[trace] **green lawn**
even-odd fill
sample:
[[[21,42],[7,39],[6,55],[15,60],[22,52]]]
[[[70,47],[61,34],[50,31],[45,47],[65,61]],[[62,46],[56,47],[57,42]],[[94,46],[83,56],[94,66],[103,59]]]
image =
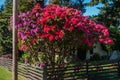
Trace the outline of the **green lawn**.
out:
[[[2,67],[0,67],[0,80],[12,80],[12,76],[11,72],[10,72]],[[20,77],[19,76],[18,80],[26,80],[24,79]]]

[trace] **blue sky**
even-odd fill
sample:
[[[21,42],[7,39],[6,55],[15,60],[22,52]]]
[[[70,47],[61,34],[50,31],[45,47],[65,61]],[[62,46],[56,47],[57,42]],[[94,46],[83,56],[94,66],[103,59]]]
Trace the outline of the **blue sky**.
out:
[[[97,5],[99,6],[90,7],[86,7],[86,12],[83,14],[86,16],[97,15],[99,13],[99,9],[98,9],[95,7],[102,6],[102,4]],[[0,0],[0,5],[4,4],[4,1],[6,0]],[[88,2],[92,0],[90,0],[85,0],[85,2]]]
[[[104,5],[100,4],[99,5],[90,7],[91,6],[87,7],[86,8],[86,13],[85,11],[84,15],[87,16],[97,15],[100,11],[100,10],[96,8],[98,7],[102,7]],[[86,3],[92,1],[90,0],[85,0],[84,2]]]
[[[89,15],[89,16],[93,15],[97,15],[100,11],[100,10],[96,8],[98,7],[102,7],[104,5],[100,4],[99,5],[92,7],[86,7],[86,13],[85,11],[84,15]]]
[[[6,0],[0,0],[0,5],[4,4],[4,1]]]

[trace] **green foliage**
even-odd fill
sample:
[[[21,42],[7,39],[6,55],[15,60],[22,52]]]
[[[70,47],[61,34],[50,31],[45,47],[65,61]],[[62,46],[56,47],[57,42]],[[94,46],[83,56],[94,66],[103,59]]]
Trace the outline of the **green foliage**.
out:
[[[86,11],[85,7],[87,6],[87,3],[85,3],[85,0],[74,0],[74,2],[70,1],[70,7],[76,8],[77,9],[81,11],[83,12],[81,13],[85,13]]]
[[[91,61],[95,61],[100,60],[100,55],[97,53],[95,53],[90,59]]]
[[[85,8],[87,5],[87,3],[85,3],[85,0],[50,0],[50,3],[57,4],[61,6],[66,6],[74,8],[79,10],[82,11],[83,14],[86,10]]]
[[[9,19],[12,14],[12,0],[6,0],[5,2],[5,6],[3,11],[1,12],[0,21],[0,50],[1,54],[10,53],[12,53],[12,31],[9,30]]]
[[[18,0],[18,9],[20,12],[24,12],[30,10],[31,10],[35,3],[35,1],[31,0]]]
[[[110,47],[115,50],[116,48],[116,50],[120,50],[120,29],[118,28],[111,28],[109,29],[111,34],[109,35],[113,38],[114,44]]]
[[[29,54],[24,52],[24,53],[20,59],[20,62],[24,63],[25,58],[29,58],[30,57]]]
[[[89,4],[90,6],[99,5],[99,3],[102,3],[103,5],[103,7],[98,7],[98,8],[100,11],[101,12],[97,15],[92,17],[95,21],[100,22],[100,23],[105,25],[106,27],[110,28],[110,34],[111,32],[110,37],[113,38],[114,44],[115,45],[110,46],[106,45],[103,46],[105,46],[107,50],[111,50],[116,49],[120,50],[120,38],[119,40],[120,34],[120,29],[118,28],[120,24],[120,5],[119,7],[120,3],[120,0],[91,0],[91,2]],[[110,27],[113,26],[112,28]]]
[[[104,55],[100,56],[100,54],[96,53],[92,55],[90,59],[92,61],[98,61],[102,60],[100,61],[104,60],[108,60],[109,58],[109,56],[108,55]]]
[[[36,62],[36,59],[35,61],[36,57],[41,63],[43,60],[44,58],[45,60],[45,55],[40,53],[41,54],[35,54],[33,53],[31,54],[26,51],[24,51],[24,53],[20,58],[20,62],[24,63],[26,58],[27,59],[29,60],[29,64],[32,64]],[[37,57],[38,57],[39,58],[37,58]]]
[[[31,10],[35,3],[35,1],[31,0],[18,0],[18,11],[20,12],[24,12],[28,10]],[[12,14],[12,6],[13,8],[12,4],[12,0],[6,0],[5,3],[5,8],[4,12],[7,13]]]
[[[120,12],[120,8],[119,3],[120,5],[120,0],[93,0],[88,4],[91,6],[98,5],[100,3],[104,4],[103,5],[103,7],[98,7],[99,10],[100,8],[100,12],[97,16],[93,16],[93,19],[103,24],[107,27],[113,26],[118,27],[118,26],[120,23],[119,24]]]
[[[5,6],[4,13],[8,14],[12,14],[12,0],[5,0]]]
[[[119,28],[111,27],[109,28],[110,34],[111,39],[112,38],[114,43],[112,44],[114,45],[102,45],[103,48],[104,46],[104,50],[112,51],[113,50],[120,50],[120,29]]]
[[[0,53],[2,54],[7,53],[11,53],[12,51],[12,35],[10,31],[8,30],[9,22],[9,17],[12,11],[10,11],[10,9],[9,9],[11,5],[11,0],[6,0],[5,2],[5,6],[4,10],[1,11],[0,18]],[[9,5],[9,6],[8,7],[8,5]],[[7,10],[7,8],[8,8],[8,9]],[[11,10],[12,10],[13,9],[11,9]]]
[[[0,11],[1,13],[4,9],[4,5],[1,5],[0,7]]]
[[[9,20],[10,19],[1,19],[0,17],[0,51],[2,54],[7,53],[11,53],[12,51],[12,32],[8,30],[9,22],[8,24]],[[6,16],[1,16],[4,17]]]
[[[103,55],[102,57],[101,55],[101,60],[109,60],[109,56],[107,55]]]
[[[56,0],[50,0],[50,3],[61,5],[62,5],[63,0],[58,0],[60,1]],[[68,2],[70,1],[68,0],[67,0]]]

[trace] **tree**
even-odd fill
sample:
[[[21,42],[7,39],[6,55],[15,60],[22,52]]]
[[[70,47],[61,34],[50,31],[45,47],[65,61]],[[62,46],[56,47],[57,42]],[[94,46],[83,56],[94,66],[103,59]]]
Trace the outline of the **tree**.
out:
[[[85,8],[87,5],[87,3],[83,2],[86,0],[73,0],[75,1],[71,0],[50,0],[50,3],[57,4],[61,6],[66,6],[74,8],[79,10],[82,11],[83,14],[86,10]]]
[[[1,13],[4,9],[4,5],[1,5],[0,10]]]
[[[119,24],[120,18],[120,8],[119,3],[120,5],[120,0],[93,0],[88,4],[92,6],[94,5],[98,5],[100,3],[104,4],[103,5],[103,7],[98,7],[99,10],[100,8],[100,13],[96,16],[93,17],[93,19],[103,24],[107,27],[113,26],[118,27],[120,23]]]
[[[74,2],[71,1],[70,5],[71,3],[70,7],[72,7],[81,11],[83,12],[81,13],[85,13],[86,9],[85,8],[87,5],[87,3],[83,2],[86,0],[74,0]]]
[[[35,4],[33,0],[18,0],[18,11],[20,12],[24,12],[28,10],[32,10],[31,9],[34,5]]]
[[[110,35],[113,39],[114,43],[115,44],[110,47],[114,50],[119,50],[120,52],[120,37],[119,39],[120,35],[120,29],[119,29],[115,27],[110,27],[110,29],[109,29],[111,34]]]
[[[12,0],[5,0],[5,7],[4,11],[5,13],[9,13],[12,14]]]
[[[1,11],[0,22],[0,49],[1,47],[0,52],[3,54],[8,53],[12,53],[12,33],[13,32],[9,31],[9,20],[11,19],[9,19],[12,14],[12,7],[11,9],[12,5],[11,2],[12,4],[12,0],[7,0],[5,1],[4,10]]]
[[[8,19],[1,19],[0,17],[0,45],[1,49],[0,50],[2,51],[0,51],[2,54],[7,53],[12,53],[12,35],[11,31],[8,30],[9,24],[8,20],[9,21]],[[3,15],[2,18],[4,17]]]
[[[64,0],[58,0],[60,1],[56,0],[51,0],[48,2],[55,4],[62,5],[63,1]],[[66,1],[69,2],[69,0]]]
[[[2,16],[2,12],[4,9],[4,5],[1,5],[0,8],[0,19]]]
[[[99,5],[99,3],[102,3],[103,5],[103,7],[98,7],[99,10],[100,8],[100,13],[97,15],[92,17],[94,20],[103,24],[107,27],[109,28],[111,34],[110,35],[111,38],[113,38],[114,44],[111,46],[106,46],[105,48],[108,50],[115,50],[115,49],[119,50],[120,48],[119,44],[120,44],[119,36],[120,36],[119,32],[120,32],[119,28],[120,22],[120,8],[119,3],[120,5],[120,0],[92,0],[89,4],[90,6]],[[104,44],[103,46],[105,46]]]
[[[20,12],[24,12],[32,9],[34,5],[38,3],[41,4],[41,7],[44,7],[44,5],[47,0],[46,1],[44,0],[18,0],[18,9]]]
[[[32,7],[37,3],[41,3],[39,4],[44,5],[44,0],[18,0],[18,9],[19,13],[22,12],[24,12],[32,9]],[[5,3],[5,8],[4,12],[7,13],[12,14],[12,0],[6,0]]]

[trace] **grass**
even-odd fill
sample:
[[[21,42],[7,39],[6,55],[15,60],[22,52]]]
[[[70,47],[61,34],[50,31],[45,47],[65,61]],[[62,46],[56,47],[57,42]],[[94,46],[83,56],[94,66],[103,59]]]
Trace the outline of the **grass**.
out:
[[[0,80],[12,80],[12,73],[2,67],[0,67]],[[26,80],[20,77],[18,77],[18,80]]]

